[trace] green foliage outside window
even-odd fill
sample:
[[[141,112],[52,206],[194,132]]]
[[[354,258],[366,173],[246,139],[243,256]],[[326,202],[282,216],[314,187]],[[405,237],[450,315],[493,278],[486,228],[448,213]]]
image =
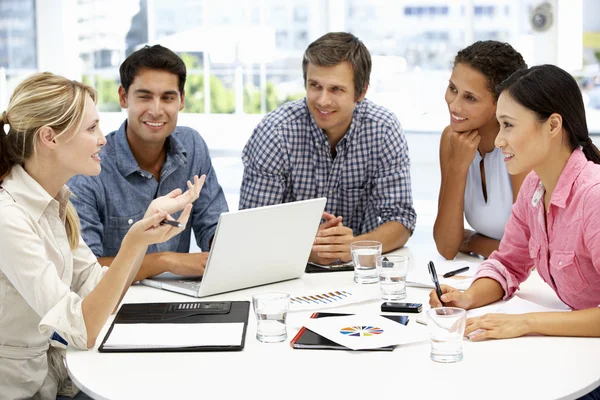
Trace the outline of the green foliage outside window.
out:
[[[93,81],[91,75],[84,75],[82,81],[86,84],[95,88],[98,94],[98,110],[102,112],[117,112],[121,111],[118,92],[119,83],[118,78],[114,79],[103,77],[99,75],[93,76]]]
[[[83,82],[94,87],[98,93],[98,110],[104,112],[121,112],[118,93],[119,81],[118,77],[113,78],[89,74],[83,76]],[[233,90],[226,87],[218,77],[211,75],[210,80],[211,113],[235,113],[235,94]],[[204,74],[188,73],[185,88],[185,106],[183,111],[189,113],[204,113]],[[285,98],[281,99],[274,83],[267,81],[266,86],[266,112],[273,111],[283,103],[303,98],[306,93],[302,92],[289,95]],[[246,85],[244,92],[244,113],[260,114],[261,93],[259,88],[253,85]],[[194,56],[184,53],[181,57],[189,71],[199,70],[201,67]]]

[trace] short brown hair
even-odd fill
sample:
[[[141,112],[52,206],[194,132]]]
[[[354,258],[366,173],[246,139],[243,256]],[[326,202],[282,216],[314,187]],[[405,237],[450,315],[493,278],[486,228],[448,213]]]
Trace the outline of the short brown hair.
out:
[[[178,76],[178,87],[180,94],[183,94],[187,75],[186,67],[183,61],[179,56],[169,49],[160,45],[147,46],[147,45],[133,53],[126,58],[119,68],[121,84],[127,93],[136,76],[139,74],[140,70],[145,69],[161,70]]]
[[[319,38],[309,45],[304,54],[302,64],[304,81],[305,87],[307,82],[307,68],[309,63],[318,66],[334,66],[344,61],[348,61],[352,67],[354,78],[355,100],[357,99],[365,92],[369,82],[371,70],[371,57],[369,52],[365,45],[355,36],[349,33],[343,32],[330,32]]]

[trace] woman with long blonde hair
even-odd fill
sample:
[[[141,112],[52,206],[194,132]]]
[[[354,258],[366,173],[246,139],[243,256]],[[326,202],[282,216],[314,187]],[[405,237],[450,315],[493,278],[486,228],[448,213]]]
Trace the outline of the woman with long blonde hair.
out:
[[[78,217],[69,200],[70,190],[64,185],[75,174],[97,175],[100,171],[99,151],[106,141],[99,127],[99,117],[95,106],[96,94],[92,87],[49,73],[39,73],[28,78],[15,89],[6,111],[1,114],[0,131],[0,399],[30,398],[53,399],[58,395],[75,395],[79,390],[69,381],[64,364],[64,346],[52,338],[62,338],[71,346],[82,349],[92,348],[101,329],[126,292],[137,272],[148,245],[165,241],[181,232],[180,228],[159,224],[163,219],[172,219],[169,214],[183,209],[178,221],[186,226],[192,204],[198,198],[204,179],[195,177],[194,185],[188,182],[189,190],[183,194],[178,190],[155,200],[149,207],[144,218],[132,225],[123,242],[123,246],[109,269],[103,269],[80,237]]]

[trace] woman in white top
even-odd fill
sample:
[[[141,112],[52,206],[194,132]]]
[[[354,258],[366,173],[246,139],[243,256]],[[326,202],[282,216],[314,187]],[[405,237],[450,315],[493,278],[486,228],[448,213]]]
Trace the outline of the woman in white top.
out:
[[[123,245],[111,267],[103,271],[96,258],[80,237],[78,217],[69,200],[70,191],[64,184],[75,174],[97,175],[101,170],[98,152],[106,141],[98,126],[99,119],[95,104],[96,94],[91,87],[48,73],[41,73],[28,78],[15,89],[7,109],[2,115],[0,125],[0,399],[55,399],[58,393],[73,396],[79,391],[68,379],[64,363],[64,345],[51,339],[55,332],[76,348],[85,349],[93,347],[101,329],[126,292],[137,272],[148,245],[165,241],[179,233],[181,229],[159,224],[164,219],[172,219],[168,214],[184,209],[178,221],[186,225],[192,203],[199,195],[204,179],[195,178],[194,186],[188,182],[189,189],[184,195],[179,190],[157,199],[150,205],[144,218],[132,226],[123,241]]]
[[[494,88],[514,72],[527,67],[521,55],[508,44],[495,41],[479,41],[458,52],[445,96],[450,114],[450,125],[443,131],[440,143],[441,184],[438,201],[438,212],[434,227],[434,238],[439,253],[447,259],[453,259],[458,252],[473,253],[486,257],[497,249],[514,202],[526,174],[509,175],[504,164],[504,158],[494,142],[500,128],[495,115],[497,98]],[[464,228],[464,217],[475,231]]]

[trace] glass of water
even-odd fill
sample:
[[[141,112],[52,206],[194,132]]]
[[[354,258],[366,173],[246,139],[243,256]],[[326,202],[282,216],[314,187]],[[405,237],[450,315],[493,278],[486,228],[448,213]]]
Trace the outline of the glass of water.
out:
[[[350,247],[354,266],[354,282],[361,284],[375,283],[379,281],[376,266],[376,258],[382,254],[382,244],[377,241],[357,241],[351,243]]]
[[[428,327],[430,332],[431,346],[431,358],[433,361],[446,363],[457,362],[463,359],[462,343],[466,324],[466,310],[452,307],[439,307],[427,311],[428,319]]]
[[[257,330],[256,337],[258,341],[269,343],[281,342],[287,339],[286,320],[290,299],[290,295],[286,293],[264,293],[251,296],[257,321]]]
[[[406,298],[406,281],[409,264],[409,260],[408,256],[400,255],[377,256],[376,263],[380,286],[380,295],[382,300],[392,302],[404,299]]]

